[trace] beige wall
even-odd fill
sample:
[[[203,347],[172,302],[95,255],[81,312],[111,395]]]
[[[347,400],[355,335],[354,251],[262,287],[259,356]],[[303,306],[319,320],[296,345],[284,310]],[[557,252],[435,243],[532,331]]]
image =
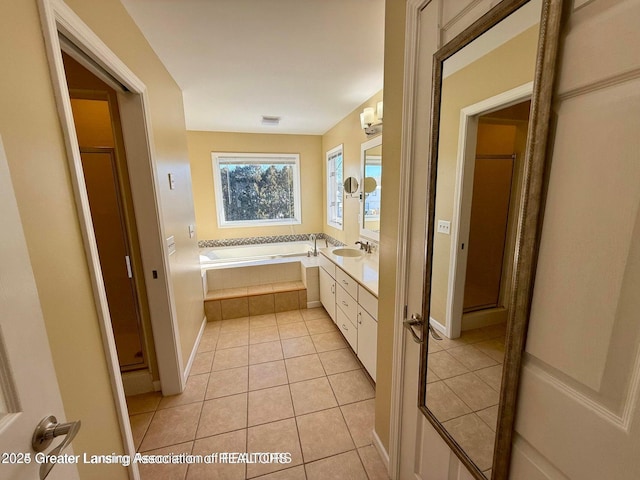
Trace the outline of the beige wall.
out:
[[[36,1],[10,0],[0,3],[0,63],[8,68],[0,78],[0,126],[21,216],[67,418],[84,422],[82,430],[74,442],[74,451],[101,454],[122,451],[122,445],[82,240],[61,131],[50,78]],[[68,0],[68,4],[148,86],[159,179],[164,179],[170,170],[177,175],[178,189],[170,192],[166,182],[159,183],[166,233],[176,237],[179,252],[170,259],[183,354],[188,354],[203,316],[202,300],[195,239],[188,239],[187,224],[194,222],[181,93],[118,0]],[[79,466],[82,478],[128,479],[122,466]]]
[[[398,240],[398,223],[402,122],[405,18],[406,0],[386,1],[385,8],[384,122],[383,159],[382,182],[384,186],[381,209],[379,292],[377,365],[375,420],[375,430],[386,450],[389,451],[389,443],[391,399],[391,386],[395,308],[396,300],[395,296]]]
[[[321,192],[322,184],[321,137],[314,135],[291,135],[187,131],[189,156],[191,165],[195,210],[198,228],[198,239],[203,240],[263,236],[316,233],[322,232],[323,204],[320,203],[322,196]],[[300,171],[302,223],[294,225],[263,227],[219,228],[217,224],[216,205],[213,183],[212,152],[269,153],[296,153],[300,155]]]
[[[346,196],[344,200],[344,210],[343,231],[327,224],[326,165],[326,153],[333,148],[341,144],[343,145],[343,157],[344,167],[343,178],[354,177],[361,183],[362,179],[361,152],[361,144],[373,138],[366,135],[361,127],[359,115],[365,107],[375,107],[376,103],[383,100],[383,94],[381,90],[359,106],[322,136],[322,202],[324,215],[322,219],[324,232],[348,245],[353,245],[359,238],[359,226],[358,215],[360,211],[360,203],[359,196],[352,197]],[[362,187],[359,186],[358,194]]]
[[[538,36],[537,24],[469,65],[446,78],[443,81],[437,186],[436,219],[451,221],[454,213],[455,184],[457,172],[456,168],[461,109],[524,84],[533,80]],[[431,305],[430,316],[443,325],[446,325],[446,307],[448,288],[452,235],[436,233],[434,237],[434,245]]]

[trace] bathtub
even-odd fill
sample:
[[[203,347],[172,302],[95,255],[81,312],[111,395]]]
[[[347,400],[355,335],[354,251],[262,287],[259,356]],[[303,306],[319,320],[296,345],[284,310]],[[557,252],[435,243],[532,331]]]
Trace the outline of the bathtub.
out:
[[[306,241],[301,241],[297,242],[290,242],[263,244],[222,247],[204,248],[200,249],[200,262],[202,266],[217,266],[238,264],[242,264],[259,261],[292,257],[307,256],[308,252],[313,250],[313,243]],[[318,249],[321,245],[317,245]]]

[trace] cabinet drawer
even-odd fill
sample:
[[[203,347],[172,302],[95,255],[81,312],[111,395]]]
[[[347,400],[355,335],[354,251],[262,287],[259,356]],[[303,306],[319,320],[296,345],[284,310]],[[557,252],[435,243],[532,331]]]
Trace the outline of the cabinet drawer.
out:
[[[323,255],[321,253],[318,257],[320,266],[333,278],[335,279],[336,275],[336,265]]]
[[[340,268],[336,268],[336,281],[338,285],[345,289],[350,296],[356,299],[358,295],[358,283],[350,276],[342,270]]]
[[[357,341],[357,330],[355,326],[351,323],[344,313],[338,307],[337,312],[337,321],[336,323],[340,330],[343,335],[353,350],[357,355]]]
[[[346,315],[353,325],[355,327],[357,324],[356,316],[357,318],[357,301],[344,289],[339,284],[336,290],[336,304],[339,309]]]
[[[360,285],[358,285],[358,302],[373,318],[377,320],[378,314],[378,299],[366,289]]]

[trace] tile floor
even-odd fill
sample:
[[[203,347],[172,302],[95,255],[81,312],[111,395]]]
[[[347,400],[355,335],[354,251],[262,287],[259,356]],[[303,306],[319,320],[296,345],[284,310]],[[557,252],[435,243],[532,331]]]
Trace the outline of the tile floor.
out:
[[[439,342],[430,337],[429,344],[427,383],[427,406],[485,474],[489,479],[492,462],[504,353],[505,325],[497,325],[463,332],[460,338],[452,340],[445,338]]]
[[[292,460],[289,464],[242,464],[140,465],[142,480],[248,479],[295,480],[301,479],[368,480],[388,479],[382,462],[372,442],[375,391],[370,379],[323,308],[291,311],[208,323],[197,353],[185,391],[180,395],[163,398],[158,392],[127,398],[136,449],[144,453],[176,453],[207,454],[215,452],[289,452]]]

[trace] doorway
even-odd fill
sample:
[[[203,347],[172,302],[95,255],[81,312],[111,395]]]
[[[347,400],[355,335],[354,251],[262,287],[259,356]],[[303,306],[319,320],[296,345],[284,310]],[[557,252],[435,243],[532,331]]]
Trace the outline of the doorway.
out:
[[[107,300],[120,368],[126,393],[131,394],[153,389],[153,382],[158,380],[146,289],[142,266],[139,242],[116,91],[91,73],[63,51],[63,59],[71,103],[84,180]],[[134,371],[140,372],[134,376],[125,373]]]
[[[475,140],[475,154],[473,171],[471,201],[468,235],[466,259],[462,304],[461,331],[507,322],[507,304],[510,285],[508,280],[513,270],[513,256],[518,206],[514,204],[519,199],[522,157],[526,147],[530,100],[480,115],[477,120],[477,132]]]

